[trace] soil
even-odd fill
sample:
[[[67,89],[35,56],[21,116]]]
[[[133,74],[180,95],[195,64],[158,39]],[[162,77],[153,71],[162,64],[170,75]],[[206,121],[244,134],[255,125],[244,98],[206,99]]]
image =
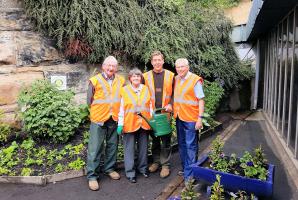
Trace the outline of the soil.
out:
[[[20,160],[19,164],[9,169],[16,174],[16,176],[20,175],[22,170],[24,167],[29,168],[33,171],[31,176],[35,176],[46,175],[55,173],[55,168],[59,163],[63,166],[67,166],[71,162],[75,160],[79,157],[84,161],[86,160],[87,150],[87,145],[85,145],[79,155],[70,156],[67,154],[60,160],[55,159],[54,164],[50,165],[46,164],[47,162],[47,156],[50,150],[55,150],[59,151],[63,149],[66,145],[70,144],[73,146],[83,143],[83,132],[86,131],[86,127],[82,127],[75,132],[74,136],[70,138],[68,142],[64,144],[58,143],[60,144],[49,143],[49,140],[39,140],[35,141],[34,148],[39,149],[37,148],[44,147],[47,151],[47,155],[44,156],[42,165],[33,164],[29,166],[24,166],[24,163],[27,158],[27,151],[23,150],[22,148],[18,148],[17,156]],[[20,146],[24,140],[28,139],[28,135],[24,132],[15,130],[8,139],[9,140],[2,145],[1,149],[9,147],[14,140]],[[35,155],[31,155],[29,158],[36,159]]]

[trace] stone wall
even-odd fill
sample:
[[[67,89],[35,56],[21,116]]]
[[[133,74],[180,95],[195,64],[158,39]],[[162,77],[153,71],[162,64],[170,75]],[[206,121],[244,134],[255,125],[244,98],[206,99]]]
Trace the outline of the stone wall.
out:
[[[5,121],[11,124],[15,124],[16,118],[16,111],[17,107],[16,100],[21,87],[29,84],[38,79],[49,79],[54,75],[61,75],[66,77],[67,88],[72,88],[76,94],[75,100],[80,103],[85,103],[85,94],[87,85],[87,81],[90,75],[89,71],[94,71],[89,69],[85,64],[70,64],[65,60],[63,56],[54,46],[54,42],[33,30],[33,26],[27,18],[22,7],[21,1],[13,0],[0,0],[0,109],[5,111]]]

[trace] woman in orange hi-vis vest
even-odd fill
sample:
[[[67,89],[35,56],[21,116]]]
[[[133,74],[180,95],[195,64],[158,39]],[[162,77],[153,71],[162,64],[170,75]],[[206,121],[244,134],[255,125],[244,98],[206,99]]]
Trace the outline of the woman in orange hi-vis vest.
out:
[[[179,152],[183,169],[185,183],[193,176],[191,166],[193,164],[197,161],[198,145],[198,137],[196,131],[197,130],[202,128],[202,121],[204,110],[204,95],[202,85],[202,78],[193,73],[189,72],[189,64],[188,60],[184,58],[176,59],[175,66],[178,75],[175,77],[174,98],[174,116],[176,119],[177,136],[178,142]]]
[[[135,145],[137,142],[138,146],[138,161],[136,168],[140,174],[147,178],[149,176],[147,170],[147,158],[148,136],[150,128],[148,124],[143,118],[138,115],[139,113],[150,120],[152,111],[152,106],[149,89],[145,85],[141,84],[143,78],[142,73],[139,69],[135,68],[130,71],[128,76],[130,83],[126,86],[122,88],[120,94],[121,100],[117,131],[119,135],[123,133],[124,153],[124,160],[125,170],[126,176],[131,183],[136,183],[136,173],[134,165]]]

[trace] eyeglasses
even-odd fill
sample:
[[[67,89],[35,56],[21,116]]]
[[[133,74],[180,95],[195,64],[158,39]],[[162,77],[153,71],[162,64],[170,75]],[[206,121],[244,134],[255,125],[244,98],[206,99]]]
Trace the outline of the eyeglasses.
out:
[[[112,64],[105,64],[104,66],[108,67],[112,67],[117,68],[118,65]]]

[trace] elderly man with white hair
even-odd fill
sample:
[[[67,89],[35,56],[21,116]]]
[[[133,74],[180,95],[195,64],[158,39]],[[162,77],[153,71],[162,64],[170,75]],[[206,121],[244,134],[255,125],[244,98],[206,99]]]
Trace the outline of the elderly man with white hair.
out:
[[[184,179],[186,183],[193,175],[192,170],[190,166],[197,161],[198,145],[198,136],[195,130],[202,129],[202,121],[204,110],[204,95],[202,85],[203,79],[197,75],[193,73],[189,72],[189,63],[187,59],[183,58],[178,58],[175,63],[175,67],[178,75],[175,77],[174,100],[174,116],[176,119],[177,136],[180,156],[183,169]]]
[[[90,119],[91,123],[90,128],[90,133],[88,146],[87,165],[87,178],[89,182],[89,188],[94,191],[99,189],[98,176],[99,178],[99,168],[102,152],[104,152],[104,167],[103,169],[104,173],[114,180],[119,180],[120,176],[114,169],[116,162],[118,140],[117,129],[118,114],[120,107],[120,90],[125,82],[124,78],[116,74],[118,63],[115,57],[109,55],[104,61],[102,65],[102,72],[91,78],[90,77],[87,95],[87,103],[90,107]],[[103,149],[104,145],[105,140],[105,149]]]

